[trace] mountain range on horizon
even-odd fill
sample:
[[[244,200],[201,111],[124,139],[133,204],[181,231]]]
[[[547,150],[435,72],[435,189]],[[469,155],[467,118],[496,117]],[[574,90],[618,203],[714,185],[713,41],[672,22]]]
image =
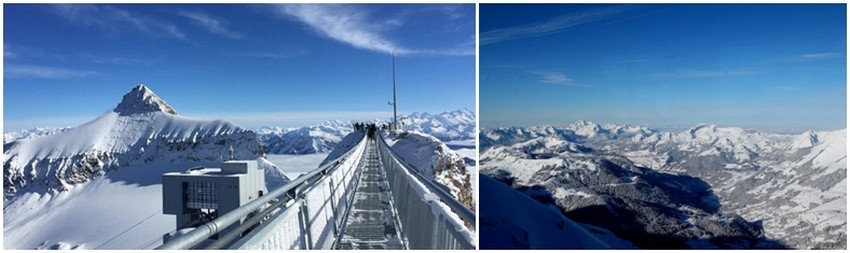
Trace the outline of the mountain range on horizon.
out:
[[[345,136],[353,131],[352,125],[357,121],[330,120],[314,125],[299,127],[289,127],[267,126],[249,130],[256,133],[265,153],[276,154],[300,154],[327,153]],[[436,137],[442,141],[469,140],[475,138],[475,113],[464,108],[453,111],[449,111],[437,114],[433,114],[425,112],[417,112],[400,116],[405,124],[405,130],[422,132]],[[33,129],[4,133],[4,144],[17,140],[34,138],[54,134],[68,130],[73,127],[58,128],[48,127],[39,127]],[[379,124],[389,123],[391,119],[382,120],[375,119],[366,121]]]
[[[846,247],[846,130],[826,131],[809,131],[798,134],[765,133],[750,129],[701,124],[680,132],[660,131],[638,126],[579,121],[564,127],[543,126],[482,129],[479,135],[481,172],[544,204],[557,207],[563,215],[577,222],[601,228],[642,248],[842,248]],[[504,227],[494,226],[486,229],[510,231]]]
[[[300,154],[323,153],[329,152],[343,137],[353,131],[352,125],[357,121],[343,121],[335,120],[316,125],[293,128],[271,127],[262,127],[254,130],[258,135],[265,151],[272,154]],[[441,141],[471,140],[475,138],[475,113],[465,108],[436,114],[418,112],[399,116],[404,124],[401,129],[408,131],[418,131],[435,137]],[[382,120],[375,119],[366,122],[381,124],[390,123],[392,119]]]

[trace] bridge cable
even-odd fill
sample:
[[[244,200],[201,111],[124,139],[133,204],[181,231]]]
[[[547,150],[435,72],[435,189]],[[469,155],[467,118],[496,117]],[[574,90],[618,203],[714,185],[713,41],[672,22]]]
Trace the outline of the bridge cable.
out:
[[[162,212],[162,209],[159,209],[159,210],[153,213],[149,216],[143,219],[137,223],[123,231],[122,232],[103,243],[102,243],[96,247],[95,248],[95,249],[99,249],[103,246],[117,238],[123,235],[141,224],[149,219]]]

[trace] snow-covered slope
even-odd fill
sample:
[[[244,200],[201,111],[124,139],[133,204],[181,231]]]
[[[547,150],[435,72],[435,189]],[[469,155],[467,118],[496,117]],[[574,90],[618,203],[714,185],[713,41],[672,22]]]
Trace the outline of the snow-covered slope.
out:
[[[255,129],[265,152],[272,154],[301,154],[324,153],[330,152],[343,137],[353,132],[352,124],[356,122],[328,121],[318,125],[295,128],[269,127],[263,127]],[[414,113],[407,115],[400,115],[399,117],[406,130],[418,131],[432,135],[443,141],[474,140],[475,136],[475,118],[474,113],[466,109],[455,110],[438,114],[420,113]],[[373,120],[368,122],[380,124],[391,122],[392,118],[385,120]]]
[[[163,216],[161,208],[161,177],[164,172],[183,171],[190,167],[205,166],[217,167],[222,159],[229,157],[231,146],[237,159],[256,159],[265,172],[267,187],[273,188],[289,181],[272,163],[264,159],[256,134],[225,121],[210,121],[189,119],[176,115],[176,111],[146,87],[141,85],[129,91],[115,109],[83,125],[50,135],[34,138],[18,140],[5,145],[4,159],[4,244],[6,248],[22,249],[43,248],[121,248],[154,247],[163,234],[174,228],[173,216]]]
[[[641,127],[612,124],[601,125],[582,121],[563,127],[543,127],[484,129],[480,132],[482,173],[515,183],[517,187],[541,187],[562,202],[558,205],[569,208],[580,201],[570,196],[594,195],[595,188],[584,191],[581,185],[566,186],[576,182],[587,184],[587,177],[599,179],[598,175],[585,175],[584,171],[593,171],[604,164],[628,164],[666,174],[694,177],[705,182],[719,199],[720,213],[739,215],[745,220],[759,222],[768,238],[777,240],[784,245],[797,248],[846,248],[846,131],[808,132],[796,135],[767,133],[739,128],[701,124],[682,132],[664,132]],[[566,167],[565,174],[549,174]],[[692,247],[710,246],[694,241]],[[621,191],[614,195],[629,195],[628,191]]]
[[[445,186],[452,195],[471,210],[475,210],[475,204],[473,198],[473,191],[470,171],[467,167],[462,157],[453,151],[445,144],[435,137],[420,132],[412,131],[413,132],[406,131],[404,132],[397,132],[390,134],[388,142],[393,142],[391,148],[406,162],[418,170],[423,175],[443,186]]]
[[[544,205],[513,189],[485,175],[481,175],[479,185],[482,192],[481,196],[480,231],[481,249],[584,249],[635,248],[635,246],[612,235],[602,229],[593,229],[594,233],[589,232],[586,228],[561,215],[558,210]]]

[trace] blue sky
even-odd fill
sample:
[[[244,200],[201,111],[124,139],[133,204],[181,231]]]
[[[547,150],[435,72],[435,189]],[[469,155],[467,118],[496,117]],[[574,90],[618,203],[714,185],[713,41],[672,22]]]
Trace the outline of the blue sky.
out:
[[[662,128],[691,126],[702,123],[762,129],[803,129],[826,130],[845,128],[846,117],[846,14],[844,5],[591,5],[584,4],[544,5],[482,5],[480,9],[480,121],[483,127],[546,125],[564,125],[581,119],[602,123],[628,123]]]
[[[89,5],[6,5],[4,13],[4,132],[40,126],[76,126],[112,109],[131,88],[143,82],[183,115],[194,118],[225,119],[249,128],[263,125],[300,126],[335,119],[339,120],[389,118],[393,108],[386,103],[392,99],[391,52],[395,49],[399,112],[440,112],[465,108],[473,110],[475,105],[475,5]]]

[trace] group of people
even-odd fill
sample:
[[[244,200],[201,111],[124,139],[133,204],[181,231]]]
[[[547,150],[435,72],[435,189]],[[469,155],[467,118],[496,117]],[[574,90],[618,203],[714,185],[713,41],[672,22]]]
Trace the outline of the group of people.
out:
[[[355,122],[357,123],[353,123],[353,127],[355,131],[364,131],[370,136],[374,136],[374,133],[379,129],[384,130],[389,129],[389,125],[387,124],[381,124],[379,125],[375,123],[374,123]]]

